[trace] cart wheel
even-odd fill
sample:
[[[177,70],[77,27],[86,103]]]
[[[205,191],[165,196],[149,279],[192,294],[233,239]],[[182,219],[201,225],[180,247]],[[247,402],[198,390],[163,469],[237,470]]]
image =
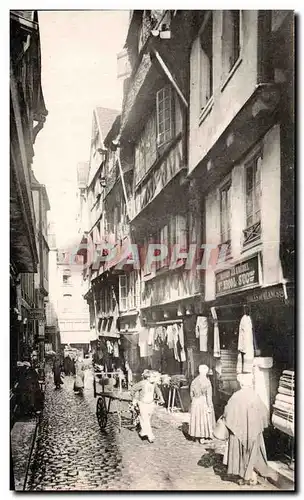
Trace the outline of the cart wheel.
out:
[[[103,429],[106,427],[107,423],[107,412],[106,405],[104,399],[105,398],[99,397],[97,401],[96,413],[98,422],[101,429]]]

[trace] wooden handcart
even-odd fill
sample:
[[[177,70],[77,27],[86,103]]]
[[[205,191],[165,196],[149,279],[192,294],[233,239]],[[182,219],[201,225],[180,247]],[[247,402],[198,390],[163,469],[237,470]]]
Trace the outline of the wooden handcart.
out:
[[[130,391],[122,388],[122,380],[119,372],[99,372],[94,374],[93,383],[94,397],[97,398],[96,410],[96,414],[99,425],[102,430],[106,428],[108,420],[108,416],[111,412],[111,415],[115,414],[118,418],[118,428],[120,433],[122,426],[122,416],[127,416],[128,420],[130,420],[131,425],[134,426],[133,414],[128,404],[127,410],[124,403],[131,403],[132,401]],[[112,383],[107,382],[112,379],[112,380],[116,380],[116,387],[113,387]]]

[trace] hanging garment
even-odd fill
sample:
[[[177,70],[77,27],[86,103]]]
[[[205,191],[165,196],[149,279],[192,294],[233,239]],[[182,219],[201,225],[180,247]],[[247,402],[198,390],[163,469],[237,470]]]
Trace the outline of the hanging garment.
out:
[[[176,358],[180,363],[181,359],[181,355],[182,349],[179,337],[176,344],[177,358]]]
[[[162,342],[165,343],[167,342],[167,327],[163,326],[165,327],[162,327],[162,335],[161,333]]]
[[[109,341],[106,341],[107,350],[109,354],[112,354],[114,349],[113,346],[112,342],[108,340]]]
[[[139,332],[139,336],[138,343],[140,350],[140,357],[147,357],[148,355],[148,337],[149,333],[147,328],[143,327],[142,327]]]
[[[182,362],[186,362],[186,354],[184,348],[181,349],[180,357],[180,361]]]
[[[218,375],[221,376],[222,372],[222,363],[220,359],[217,359],[215,363],[215,370]]]
[[[183,324],[181,323],[178,327],[178,334],[181,347],[180,356],[180,360],[181,362],[185,362],[186,360],[186,355],[184,347],[184,337]]]
[[[173,340],[174,356],[177,361],[180,361],[178,354],[177,346],[178,338],[178,329],[176,324],[174,324],[172,325],[173,335]]]
[[[213,354],[215,358],[220,358],[220,347],[219,328],[218,323],[219,322],[215,321],[214,326],[214,352]]]
[[[239,328],[238,349],[242,356],[239,356],[238,361],[238,371],[240,370],[242,364],[242,372],[244,373],[248,373],[252,372],[254,355],[253,332],[252,323],[251,319],[249,315],[244,314],[240,322]],[[241,373],[240,371],[237,373]]]
[[[148,331],[148,345],[152,346],[154,345],[154,341],[155,329],[154,327],[150,327]]]
[[[162,343],[162,327],[157,327],[155,330],[155,334],[154,349],[158,352]]]
[[[113,355],[115,358],[119,358],[119,349],[118,342],[115,342],[114,344],[113,351]]]
[[[173,326],[171,325],[170,324],[167,328],[167,343],[169,348],[172,349],[174,348],[173,333]]]
[[[202,316],[198,316],[197,318],[196,327],[196,335],[199,339],[200,345],[200,351],[205,352],[207,352],[208,348],[207,346],[208,340],[208,322],[207,317]]]

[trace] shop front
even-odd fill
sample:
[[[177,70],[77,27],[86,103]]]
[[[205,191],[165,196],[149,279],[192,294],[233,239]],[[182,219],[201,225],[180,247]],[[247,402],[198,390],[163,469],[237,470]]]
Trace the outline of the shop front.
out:
[[[209,322],[212,328],[218,331],[219,350],[217,358],[214,355],[215,377],[215,390],[214,395],[217,414],[221,414],[226,403],[232,394],[238,389],[237,374],[247,372],[253,373],[254,387],[269,411],[269,434],[283,440],[285,434],[292,434],[293,430],[294,392],[294,327],[293,284],[279,283],[269,286],[261,286],[260,273],[260,255],[256,254],[247,259],[230,266],[215,274],[216,300],[207,303],[209,310]],[[290,396],[292,402],[287,401]],[[281,426],[279,435],[277,430]],[[276,410],[277,405],[281,411]],[[283,388],[279,387],[283,382]]]
[[[212,345],[206,341],[202,340],[202,336],[206,333],[205,327],[201,328],[202,324],[201,318],[205,319],[204,312],[204,305],[200,294],[186,299],[158,306],[141,309],[142,326],[139,333],[139,350],[141,358],[145,360],[146,367],[160,372],[164,381],[163,394],[168,408],[176,406],[185,411],[190,410],[190,385],[192,381],[198,374],[198,368],[200,364],[207,364],[210,369],[210,375],[212,375]],[[170,387],[176,389],[176,399],[170,401]]]

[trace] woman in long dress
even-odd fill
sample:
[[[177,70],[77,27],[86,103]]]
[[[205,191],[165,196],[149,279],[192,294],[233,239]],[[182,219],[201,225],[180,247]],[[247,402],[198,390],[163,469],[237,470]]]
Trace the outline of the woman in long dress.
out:
[[[190,420],[189,433],[191,437],[201,440],[200,441],[203,445],[206,439],[212,439],[215,425],[215,417],[212,396],[212,388],[211,383],[207,376],[209,369],[207,365],[199,365],[199,374],[192,382],[190,387],[191,405]]]
[[[76,374],[74,385],[74,391],[77,392],[82,393],[84,388],[84,367],[82,362],[78,359],[75,364]]]

